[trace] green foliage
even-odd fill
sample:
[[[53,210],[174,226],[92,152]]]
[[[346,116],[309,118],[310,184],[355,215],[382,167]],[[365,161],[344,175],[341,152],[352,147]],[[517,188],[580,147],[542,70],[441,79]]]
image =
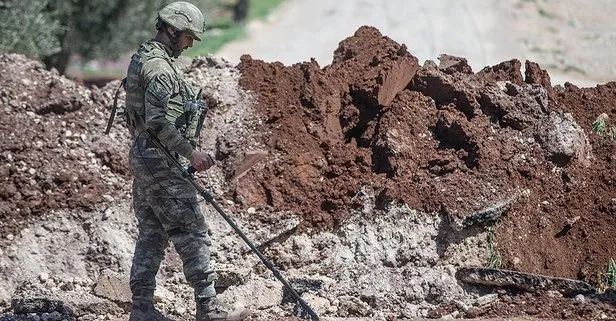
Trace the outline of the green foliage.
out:
[[[0,0],[0,42],[2,51],[23,53],[34,58],[40,58],[47,63],[48,67],[54,67],[63,72],[72,54],[76,53],[85,60],[100,58],[118,58],[121,54],[133,49],[139,43],[154,34],[154,21],[157,11],[171,0],[144,0],[140,1],[120,0]]]
[[[605,120],[606,119],[598,117],[592,124],[592,127],[593,131],[599,134],[602,134],[605,130],[606,122],[605,124]]]
[[[115,59],[128,52],[135,50],[139,43],[155,35],[154,23],[158,9],[175,0],[145,0],[139,1],[119,0],[0,0],[0,51],[22,53],[34,58],[43,60],[49,68],[53,67],[63,74],[71,58],[75,53],[85,62],[94,59]],[[244,33],[244,27],[231,23],[230,10],[222,10],[235,1],[223,5],[220,0],[189,0],[203,11],[210,31],[205,36],[203,41],[195,43],[196,48],[187,52],[190,57],[214,52],[228,42],[241,37]],[[259,0],[250,2],[249,19],[264,17],[284,0]]]
[[[616,289],[616,263],[614,259],[610,259],[608,263],[607,272],[606,274],[608,278],[608,283],[611,289]]]
[[[502,264],[501,257],[497,247],[496,246],[494,231],[492,227],[490,227],[487,232],[488,254],[488,262],[486,267],[491,268],[500,268]]]
[[[186,51],[185,55],[190,56],[202,56],[215,53],[225,44],[229,42],[240,38],[246,35],[244,27],[239,25],[234,25],[230,16],[230,12],[219,10],[221,5],[218,0],[212,3],[218,7],[208,19],[207,14],[205,19],[209,20],[206,34],[201,42],[196,42],[193,48]],[[285,0],[254,0],[250,2],[250,7],[248,15],[248,20],[261,19],[267,16],[274,9],[280,5]]]
[[[74,52],[79,53],[84,59],[105,58],[116,58],[121,54],[133,49],[136,45],[152,36],[154,32],[154,21],[158,10],[170,1],[164,0],[146,0],[140,1],[118,0],[51,0],[53,9],[61,12],[60,21],[68,30],[65,35],[65,44]]]
[[[48,10],[48,5],[51,0],[32,0],[28,1],[16,0],[0,0],[0,52],[12,52],[25,54],[35,59],[57,53],[61,50],[61,45],[59,37],[65,30],[60,24],[57,18],[57,12]]]
[[[249,12],[249,18],[254,19],[260,19],[268,15],[277,7],[281,4],[283,0],[255,0],[257,1],[252,1],[252,5]]]
[[[596,133],[600,135],[606,134],[607,122],[609,118],[607,114],[605,113],[601,113],[595,120],[592,124],[592,130]],[[612,129],[607,133],[610,138],[611,138],[615,135],[612,134],[614,127],[612,127]]]
[[[245,30],[240,26],[235,26],[235,25],[227,28],[220,32],[216,33],[210,33],[204,37],[202,41],[194,44],[194,47],[186,51],[185,55],[193,57],[199,56],[203,56],[214,53],[221,48],[227,43],[241,38],[245,36]]]
[[[593,121],[592,126],[592,130],[600,136],[605,137],[611,140],[616,140],[616,125],[608,126],[609,117],[606,113],[602,113]],[[609,126],[609,130],[608,127]]]
[[[616,290],[616,262],[614,259],[610,259],[608,263],[606,268],[606,272],[600,275],[598,288],[603,291],[609,289]]]

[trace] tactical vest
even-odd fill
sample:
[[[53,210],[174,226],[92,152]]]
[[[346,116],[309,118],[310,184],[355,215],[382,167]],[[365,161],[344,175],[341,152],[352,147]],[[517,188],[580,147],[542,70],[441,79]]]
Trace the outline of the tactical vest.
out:
[[[167,75],[173,78],[174,87],[173,92],[167,103],[166,119],[176,127],[184,137],[188,139],[195,148],[198,144],[200,134],[206,111],[205,109],[201,109],[191,112],[185,112],[184,107],[187,102],[201,99],[200,94],[196,96],[192,87],[184,79],[173,63],[171,59],[165,51],[155,45],[151,40],[142,44],[138,51],[131,57],[131,61],[128,68],[127,75],[122,81],[121,87],[126,91],[126,105],[124,113],[126,117],[128,127],[132,135],[144,129],[139,126],[144,123],[145,115],[145,88],[147,84],[144,84],[140,76],[144,64],[148,61],[155,58],[160,58],[167,62],[173,71],[173,74]],[[117,100],[120,88],[117,88],[112,115],[109,121],[106,133],[108,133],[117,107]]]

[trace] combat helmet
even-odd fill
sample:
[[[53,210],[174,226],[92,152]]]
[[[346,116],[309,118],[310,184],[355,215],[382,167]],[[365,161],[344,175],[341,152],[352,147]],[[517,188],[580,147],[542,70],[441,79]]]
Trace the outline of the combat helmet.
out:
[[[201,40],[200,36],[205,30],[205,20],[201,11],[194,5],[190,3],[182,1],[178,1],[170,4],[161,9],[158,13],[158,19],[178,30],[188,32],[197,40]]]

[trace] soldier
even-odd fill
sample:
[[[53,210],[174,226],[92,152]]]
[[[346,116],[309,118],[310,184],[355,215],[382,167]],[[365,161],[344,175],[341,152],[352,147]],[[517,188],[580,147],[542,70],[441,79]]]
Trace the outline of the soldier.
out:
[[[205,171],[215,164],[210,154],[196,150],[204,115],[204,104],[174,65],[174,60],[186,49],[192,46],[194,40],[201,41],[200,36],[204,31],[204,17],[198,8],[188,2],[174,2],[159,10],[156,22],[157,33],[154,39],[144,42],[131,58],[124,84],[126,92],[126,115],[133,142],[129,155],[133,178],[133,206],[138,222],[139,231],[130,274],[130,285],[133,297],[130,321],[170,320],[155,310],[153,303],[156,275],[170,239],[182,260],[185,277],[193,288],[197,305],[196,320],[242,320],[250,314],[246,309],[232,310],[217,300],[214,285],[216,274],[210,266],[210,259],[208,227],[200,210],[195,188],[183,177],[180,170],[172,166],[165,156],[149,139],[145,129],[151,129],[165,146],[184,163],[190,163],[197,171]]]

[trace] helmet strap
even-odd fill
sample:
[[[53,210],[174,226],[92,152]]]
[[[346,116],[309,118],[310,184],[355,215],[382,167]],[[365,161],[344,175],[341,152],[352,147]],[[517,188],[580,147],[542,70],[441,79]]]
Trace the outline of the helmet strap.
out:
[[[180,32],[178,31],[175,32],[175,34],[171,34],[173,33],[169,32],[169,28],[173,28],[169,26],[168,26],[164,28],[164,31],[167,36],[170,40],[173,45],[174,43],[174,45],[179,43],[180,36]]]
[[[179,46],[179,42],[181,34],[181,32],[177,30],[176,30],[175,34],[171,34],[169,31],[170,26],[166,26],[165,28],[164,26],[164,31],[171,43],[171,48],[173,52],[173,56],[177,58],[181,53],[182,50]]]

